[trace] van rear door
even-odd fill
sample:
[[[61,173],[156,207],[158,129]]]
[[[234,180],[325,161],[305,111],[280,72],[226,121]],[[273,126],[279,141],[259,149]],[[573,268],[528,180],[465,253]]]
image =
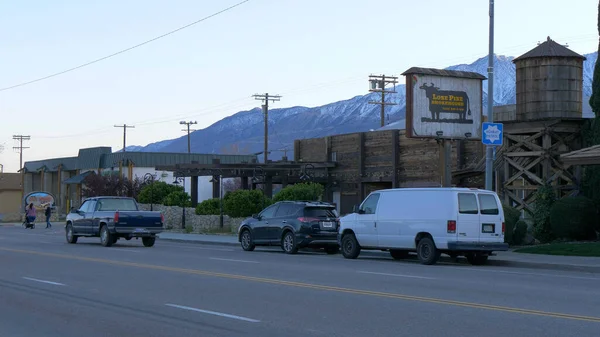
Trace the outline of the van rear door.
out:
[[[480,222],[480,217],[477,197],[475,193],[469,192],[458,192],[458,212],[456,224],[456,240],[464,242],[479,242],[480,234],[479,236],[480,230],[479,226]]]
[[[481,224],[480,237],[480,242],[503,242],[504,240],[502,233],[503,215],[499,201],[496,195],[491,193],[479,193],[478,197],[480,212],[480,220]]]

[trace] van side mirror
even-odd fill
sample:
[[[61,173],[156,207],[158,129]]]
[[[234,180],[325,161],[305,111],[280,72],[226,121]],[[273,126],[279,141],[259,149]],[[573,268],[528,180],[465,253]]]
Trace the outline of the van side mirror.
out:
[[[364,214],[364,211],[360,209],[360,205],[354,205],[353,207],[353,211],[351,212],[359,214]]]

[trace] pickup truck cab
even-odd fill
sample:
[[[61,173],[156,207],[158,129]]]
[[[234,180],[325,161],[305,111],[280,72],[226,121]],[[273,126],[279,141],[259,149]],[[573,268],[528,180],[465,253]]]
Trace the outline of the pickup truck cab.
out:
[[[361,249],[389,250],[393,259],[401,259],[407,257],[409,252],[416,252],[421,264],[436,264],[442,252],[453,257],[465,255],[470,263],[476,265],[485,263],[492,251],[508,251],[508,244],[504,243],[505,222],[502,205],[496,193],[486,190],[462,188],[401,188],[376,191],[370,194],[360,206],[356,206],[354,212],[340,219],[341,224],[338,236],[343,256],[350,259],[358,258]]]
[[[74,209],[67,215],[66,224],[66,238],[68,243],[75,244],[79,237],[100,237],[100,241],[103,246],[108,247],[114,244],[121,238],[128,240],[141,237],[144,246],[151,247],[155,244],[156,234],[163,232],[164,217],[162,212],[140,211],[137,202],[131,197],[94,197],[86,199],[78,209]]]

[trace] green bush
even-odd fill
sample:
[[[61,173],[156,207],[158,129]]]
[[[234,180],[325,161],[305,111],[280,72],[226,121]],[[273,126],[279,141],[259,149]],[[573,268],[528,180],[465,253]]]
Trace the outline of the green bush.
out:
[[[216,198],[212,198],[214,199],[209,199],[205,200],[197,205],[195,212],[198,215],[219,215],[220,213],[220,199]]]
[[[555,236],[562,239],[581,240],[588,240],[596,238],[597,211],[594,203],[591,199],[581,196],[576,197],[566,198],[557,201],[553,206],[550,213],[550,222],[552,231]]]
[[[515,225],[511,244],[514,245],[519,245],[523,244],[527,234],[528,224],[523,220],[519,220]]]
[[[229,216],[234,217],[247,217],[258,213],[271,204],[271,202],[268,198],[264,196],[263,192],[259,190],[238,190],[228,193],[224,197],[224,213]]]
[[[191,207],[191,199],[189,194],[182,190],[178,190],[180,191],[173,191],[166,196],[163,200],[162,204],[166,206],[181,206],[185,203],[185,207]]]
[[[533,214],[533,234],[536,239],[543,243],[551,242],[555,238],[550,223],[550,212],[556,200],[556,195],[552,186],[548,185],[543,185],[536,192],[536,196]]]
[[[313,201],[319,200],[322,196],[324,192],[324,188],[321,184],[317,183],[299,183],[301,184],[291,185],[284,188],[278,193],[274,196],[273,200],[274,202],[285,201],[298,201],[302,200]]]
[[[505,242],[513,245],[513,235],[515,227],[521,216],[521,212],[515,208],[507,205],[503,205],[503,208],[505,220]]]
[[[138,196],[138,202],[145,204],[151,204],[149,203],[160,204],[164,204],[165,198],[172,193],[179,191],[184,192],[184,188],[180,186],[175,185],[171,185],[161,181],[158,181],[147,185],[142,188]]]

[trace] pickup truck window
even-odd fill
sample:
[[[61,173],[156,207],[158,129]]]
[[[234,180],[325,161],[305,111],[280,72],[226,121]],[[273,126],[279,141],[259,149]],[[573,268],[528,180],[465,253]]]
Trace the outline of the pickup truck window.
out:
[[[85,201],[84,201],[82,205],[79,207],[78,211],[85,213],[86,212],[90,211],[89,208],[90,204],[91,206],[91,201],[89,200]]]
[[[459,193],[458,196],[459,209],[459,213],[464,214],[479,214],[479,210],[476,196],[472,193]]]
[[[110,199],[102,199],[98,200],[98,203],[96,209],[98,211],[136,211],[138,210],[136,202],[132,199]]]
[[[499,213],[499,208],[496,200],[494,196],[489,194],[479,194],[479,199],[481,211],[482,216],[483,215],[498,215]]]

